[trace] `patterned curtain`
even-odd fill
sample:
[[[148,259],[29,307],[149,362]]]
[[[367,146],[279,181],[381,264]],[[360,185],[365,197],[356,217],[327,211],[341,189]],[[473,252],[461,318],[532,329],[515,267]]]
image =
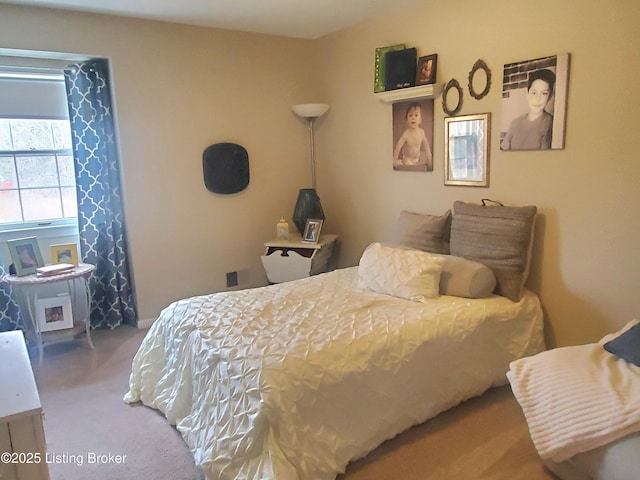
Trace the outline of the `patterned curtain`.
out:
[[[121,192],[119,159],[116,141],[107,60],[99,59],[80,64],[71,65],[64,71],[71,125],[77,189],[79,230],[82,261],[96,266],[90,282],[92,301],[90,315],[93,328],[114,328],[122,323],[137,325],[137,315],[127,253],[127,243]]]
[[[11,294],[11,286],[3,282],[0,285],[0,332],[22,329],[22,320],[19,307],[12,297]],[[0,267],[0,278],[6,273],[1,264]]]

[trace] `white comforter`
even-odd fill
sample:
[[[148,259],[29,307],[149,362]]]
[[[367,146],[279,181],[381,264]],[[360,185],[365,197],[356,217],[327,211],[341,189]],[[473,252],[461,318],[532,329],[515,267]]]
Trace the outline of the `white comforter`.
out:
[[[537,297],[529,291],[519,303],[495,296],[481,301],[444,296],[422,304],[357,289],[357,268],[353,267],[289,283],[248,290],[201,296],[178,301],[166,308],[149,331],[133,361],[130,389],[124,400],[130,403],[140,401],[163,412],[171,424],[175,424],[209,479],[268,479],[329,480],[344,470],[349,461],[362,456],[390,437],[496,385],[505,384],[509,361],[543,350],[541,309]]]
[[[579,453],[591,450],[635,432],[640,432],[640,368],[606,351],[602,345],[637,323],[634,319],[619,333],[606,336],[597,343],[559,348],[513,362],[507,375],[514,394],[521,406],[527,420],[532,439],[541,458],[559,463]]]

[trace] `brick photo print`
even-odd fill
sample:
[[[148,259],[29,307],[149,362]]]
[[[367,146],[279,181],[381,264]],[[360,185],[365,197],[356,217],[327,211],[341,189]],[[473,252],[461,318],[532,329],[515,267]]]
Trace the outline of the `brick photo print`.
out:
[[[504,66],[502,101],[501,136],[501,150],[537,150],[564,149],[564,144],[569,64],[569,53],[508,64]]]

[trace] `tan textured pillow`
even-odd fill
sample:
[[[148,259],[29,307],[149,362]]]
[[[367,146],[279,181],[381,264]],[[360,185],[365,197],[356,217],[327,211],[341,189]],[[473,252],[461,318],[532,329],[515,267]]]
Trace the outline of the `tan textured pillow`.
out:
[[[515,301],[520,301],[524,285],[528,277],[532,246],[535,218],[538,209],[534,206],[519,207],[494,205],[478,205],[455,201],[451,227],[450,254],[462,257],[485,264],[493,270],[497,280],[496,293]]]
[[[449,254],[449,248],[450,228],[451,220],[451,212],[449,209],[444,215],[440,216],[419,214],[401,210],[396,226],[394,243],[405,246],[432,253],[436,253]]]

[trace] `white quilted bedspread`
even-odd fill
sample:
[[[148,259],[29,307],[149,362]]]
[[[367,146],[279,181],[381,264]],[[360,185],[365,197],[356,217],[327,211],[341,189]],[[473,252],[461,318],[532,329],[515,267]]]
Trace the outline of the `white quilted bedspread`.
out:
[[[330,480],[343,471],[350,460],[363,456],[386,439],[496,385],[504,384],[510,361],[543,350],[542,314],[537,297],[528,291],[518,304],[497,296],[480,301],[444,296],[423,304],[357,289],[357,267],[353,267],[293,282],[249,290],[220,293],[177,301],[165,309],[151,328],[134,359],[126,403],[141,402],[164,413],[171,424],[175,424],[209,479]]]

